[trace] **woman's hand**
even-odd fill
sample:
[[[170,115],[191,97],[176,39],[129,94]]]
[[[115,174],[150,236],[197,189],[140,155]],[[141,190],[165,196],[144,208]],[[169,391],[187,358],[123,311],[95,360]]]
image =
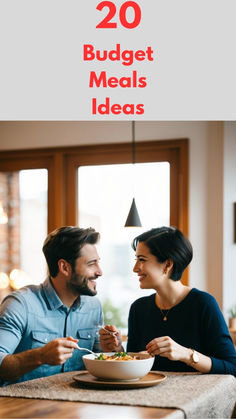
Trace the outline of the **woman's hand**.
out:
[[[107,325],[103,327],[105,328],[99,330],[100,338],[100,343],[103,351],[106,352],[113,352],[113,351],[117,352],[121,352],[123,351],[122,344],[122,336],[120,331],[113,325]],[[113,334],[109,333],[109,331],[115,333]]]
[[[192,360],[191,357],[192,353],[192,349],[184,347],[185,346],[180,345],[168,336],[159,337],[154,339],[147,344],[146,348],[148,352],[151,356],[158,355],[165,357],[173,361],[180,361],[185,363],[198,371],[203,373],[207,373],[211,370],[212,362],[211,358],[198,352],[199,361],[195,364],[192,364]]]
[[[159,337],[154,339],[147,344],[146,348],[149,354],[153,356],[155,355],[159,355],[163,357],[165,357],[173,361],[181,361],[185,362],[189,357],[189,349],[180,345],[168,336],[162,336],[164,337]]]

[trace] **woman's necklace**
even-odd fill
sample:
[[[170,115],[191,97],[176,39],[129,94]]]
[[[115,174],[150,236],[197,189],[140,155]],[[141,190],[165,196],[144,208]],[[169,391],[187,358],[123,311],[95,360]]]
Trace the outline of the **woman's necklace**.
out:
[[[167,317],[171,309],[171,308],[168,310],[166,311],[165,309],[166,313],[162,312],[164,311],[158,307],[161,312],[163,317],[163,321],[167,321]]]
[[[174,306],[169,309],[167,309],[163,310],[159,307],[157,299],[157,295],[155,298],[155,300],[156,304],[162,315],[163,319],[163,321],[165,321],[166,323],[168,315],[170,311]]]
[[[191,289],[189,287],[185,287],[181,289],[183,290],[180,294],[179,292],[179,297],[177,299],[176,297],[174,303],[172,300],[172,304],[174,304],[173,306],[168,309],[164,309],[162,310],[159,306],[159,302],[160,304],[158,293],[156,293],[155,300],[155,302],[161,313],[163,318],[163,321],[167,322],[169,312],[187,296]]]

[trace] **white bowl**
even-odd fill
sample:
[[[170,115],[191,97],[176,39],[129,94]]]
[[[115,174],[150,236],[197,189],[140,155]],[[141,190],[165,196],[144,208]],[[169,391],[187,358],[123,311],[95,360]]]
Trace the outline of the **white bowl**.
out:
[[[92,354],[85,355],[82,357],[86,368],[89,372],[91,374],[96,377],[101,379],[116,380],[137,380],[141,378],[147,374],[151,369],[155,358],[147,354],[137,353],[128,353],[131,355],[140,357],[140,359],[134,360],[120,361],[116,361],[96,360],[94,355]],[[114,355],[114,351],[113,353],[103,353],[109,356]],[[99,353],[95,355],[99,356]]]

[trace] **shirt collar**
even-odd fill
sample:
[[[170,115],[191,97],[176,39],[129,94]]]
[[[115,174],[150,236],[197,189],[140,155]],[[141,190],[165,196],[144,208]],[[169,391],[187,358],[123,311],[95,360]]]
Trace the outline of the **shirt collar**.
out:
[[[49,277],[43,282],[42,286],[46,297],[49,305],[52,310],[54,309],[55,310],[64,305],[63,303],[56,292],[53,286]]]
[[[49,305],[52,310],[56,310],[64,305],[63,303],[56,292],[49,277],[43,282],[42,286]],[[85,296],[79,296],[75,301],[72,306],[73,310],[76,310],[79,306],[81,309],[85,302]]]
[[[72,306],[70,307],[74,310],[77,310],[75,309],[79,308],[81,309],[84,303],[84,299],[83,297],[85,296],[79,296],[74,302]]]

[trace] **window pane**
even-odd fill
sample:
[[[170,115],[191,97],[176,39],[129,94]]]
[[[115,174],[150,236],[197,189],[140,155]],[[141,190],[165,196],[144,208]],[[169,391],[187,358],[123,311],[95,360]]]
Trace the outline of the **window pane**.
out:
[[[115,310],[111,306],[117,308],[121,322],[126,326],[129,306],[138,297],[151,294],[152,290],[140,291],[137,276],[132,272],[135,256],[134,252],[131,247],[131,241],[137,235],[150,228],[169,224],[170,216],[170,166],[168,162],[148,163],[96,166],[83,166],[78,169],[78,218],[80,227],[93,227],[102,234],[99,246],[99,251],[101,258],[101,265],[103,272],[102,278],[98,280],[98,295],[105,308],[110,314],[112,323],[112,309],[114,319]],[[123,228],[132,202],[134,196],[143,228]]]
[[[48,178],[48,173],[46,169],[35,169],[31,170],[23,170],[19,172],[20,200],[20,253],[21,269],[29,275],[31,283],[37,284],[43,281],[46,275],[46,265],[44,256],[42,252],[42,246],[47,234],[47,200]]]
[[[5,220],[0,216],[0,245],[1,249],[0,258],[0,271],[8,275],[11,273],[11,287],[17,288],[28,283],[41,283],[46,274],[46,265],[42,251],[42,244],[47,232],[47,169],[34,169],[32,170],[22,170],[18,172],[14,172],[0,173],[0,211],[6,215],[5,223],[1,222]]]

